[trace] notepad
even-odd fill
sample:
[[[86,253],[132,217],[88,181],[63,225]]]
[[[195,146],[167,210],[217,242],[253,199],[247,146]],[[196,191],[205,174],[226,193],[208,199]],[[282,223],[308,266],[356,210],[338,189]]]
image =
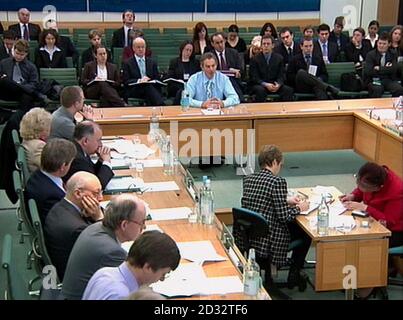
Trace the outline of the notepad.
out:
[[[177,243],[182,258],[190,261],[195,262],[202,263],[208,261],[223,261],[228,260],[227,258],[222,256],[217,253],[214,247],[210,241],[192,241],[190,242],[181,242]]]
[[[156,209],[152,209],[149,213],[152,219],[157,221],[166,220],[188,219],[188,217],[191,212],[191,208],[185,207],[178,207],[176,208],[170,208]]]
[[[144,189],[148,191],[146,192],[154,192],[173,191],[180,190],[178,185],[177,185],[175,181],[166,181],[162,182],[144,183]]]
[[[343,231],[349,231],[355,228],[356,227],[356,223],[353,217],[348,215],[330,215],[329,218],[329,228],[343,229]]]

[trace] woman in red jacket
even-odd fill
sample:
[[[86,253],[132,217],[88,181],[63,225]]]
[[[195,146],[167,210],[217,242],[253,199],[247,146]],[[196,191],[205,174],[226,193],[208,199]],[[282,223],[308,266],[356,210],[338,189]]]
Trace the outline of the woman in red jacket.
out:
[[[340,199],[348,210],[358,210],[367,212],[370,216],[384,224],[391,232],[391,237],[389,240],[389,247],[403,246],[403,180],[388,168],[377,164],[368,162],[360,168],[357,177],[357,188],[351,194],[342,196]]]

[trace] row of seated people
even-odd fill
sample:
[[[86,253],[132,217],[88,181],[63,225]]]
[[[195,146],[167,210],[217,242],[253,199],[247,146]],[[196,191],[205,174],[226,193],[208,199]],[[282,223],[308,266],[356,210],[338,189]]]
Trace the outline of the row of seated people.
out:
[[[261,51],[250,61],[248,85],[246,90],[242,81],[244,70],[238,52],[225,46],[226,40],[222,33],[217,33],[212,36],[213,49],[210,53],[214,56],[216,69],[227,75],[241,102],[245,102],[244,93],[249,93],[254,96],[256,102],[264,102],[269,94],[278,94],[283,101],[294,101],[293,93],[313,93],[317,99],[336,98],[339,89],[327,84],[328,76],[326,65],[330,57],[315,53],[314,41],[310,38],[305,38],[299,46],[294,45],[294,50],[286,55],[279,53],[282,47],[275,47],[273,37],[266,35],[261,38]],[[150,80],[160,80],[172,78],[187,81],[201,69],[205,72],[204,66],[197,61],[193,53],[194,47],[191,41],[184,42],[180,48],[180,55],[171,61],[168,73],[161,79],[156,61],[146,55],[146,41],[139,36],[133,40],[134,56],[124,62],[121,73],[116,66],[108,61],[108,51],[103,45],[98,45],[94,53],[94,61],[85,64],[81,77],[81,81],[87,98],[101,100],[101,106],[125,106],[129,98],[138,98],[145,99],[147,105],[165,105],[160,84],[150,83]],[[382,34],[377,42],[377,48],[367,52],[357,49],[357,68],[362,68],[365,56],[363,76],[370,97],[381,97],[385,90],[395,96],[403,95],[403,89],[399,81],[401,77],[398,58],[390,48],[390,40],[387,34]],[[0,62],[0,87],[6,89],[1,91],[0,98],[7,100],[17,100],[37,94],[32,88],[38,79],[38,75],[33,64],[26,59],[28,48],[25,40],[19,40],[13,56]],[[175,82],[169,84],[168,91],[169,95],[175,97],[174,104],[179,104],[182,87]],[[24,89],[29,78],[30,92]],[[290,30],[286,30],[284,34],[291,36]],[[355,36],[363,35],[358,29]],[[23,108],[27,108],[27,102],[23,101]],[[284,42],[288,41],[285,36]]]
[[[97,125],[91,122],[85,121],[75,125],[73,136],[74,143],[65,139],[53,138],[46,142],[40,141],[41,146],[39,170],[34,171],[27,184],[27,197],[37,200],[43,223],[47,249],[60,279],[63,283],[62,295],[66,299],[122,299],[139,288],[128,281],[114,281],[115,276],[106,281],[99,280],[106,273],[114,271],[130,275],[123,262],[133,254],[132,249],[128,253],[120,247],[121,242],[134,240],[139,237],[144,227],[146,211],[142,201],[130,195],[122,195],[112,200],[104,213],[100,207],[103,187],[97,173],[82,169],[66,179],[65,175],[82,157],[79,153],[86,152],[91,155],[90,145],[102,149],[99,138],[102,133]],[[256,250],[258,261],[264,269],[268,266],[267,259],[278,268],[290,264],[287,287],[292,288],[298,286],[301,291],[306,289],[306,281],[302,273],[303,266],[311,241],[294,221],[299,212],[307,209],[309,204],[296,197],[291,198],[287,197],[287,184],[285,179],[279,176],[284,159],[280,150],[274,146],[264,146],[259,155],[259,163],[261,170],[245,178],[243,184],[242,207],[261,213],[269,222],[274,234],[249,241]],[[383,221],[392,232],[390,247],[402,245],[402,218],[401,211],[403,183],[396,174],[386,167],[371,163],[367,163],[359,170],[357,178],[357,188],[350,194],[339,198],[349,210],[360,210],[368,212],[374,219]],[[63,130],[61,123],[72,123],[71,119],[62,121],[60,112],[51,116],[42,109],[36,108],[28,112],[22,120],[20,131],[28,158],[30,154],[35,153],[30,133],[41,132],[41,139],[47,140],[47,135],[57,124],[57,129]],[[277,289],[269,272],[266,272],[265,286],[274,299],[285,299],[289,298]],[[81,96],[68,111],[73,113],[83,107],[82,93],[78,87],[72,87],[64,93],[72,97]],[[301,245],[294,249],[290,260],[287,259],[287,249],[290,241],[300,239]],[[236,243],[242,250],[243,244],[236,225],[234,231]],[[360,290],[361,297],[367,297],[369,290]],[[177,264],[163,265],[173,270]],[[115,267],[106,271],[103,267]],[[107,162],[101,157],[100,161]]]

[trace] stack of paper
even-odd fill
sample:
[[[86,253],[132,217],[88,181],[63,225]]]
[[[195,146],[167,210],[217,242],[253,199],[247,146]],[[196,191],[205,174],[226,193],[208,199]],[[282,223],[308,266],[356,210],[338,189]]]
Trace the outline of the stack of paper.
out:
[[[367,110],[368,115],[377,120],[392,120],[396,119],[396,110],[394,109],[371,109]]]
[[[150,210],[149,214],[151,215],[152,220],[170,220],[183,219],[187,219],[192,210],[190,209],[192,208],[184,207],[179,207],[175,208],[171,208],[155,209]]]
[[[191,261],[195,262],[202,263],[206,261],[224,261],[228,259],[218,254],[210,241],[193,241],[191,242],[181,242],[177,243],[182,258]]]
[[[112,151],[111,153],[111,157],[115,159],[125,159],[129,158],[138,159],[145,159],[154,153],[156,151],[151,149],[146,146],[147,145],[141,144],[131,144],[129,149],[128,144],[123,144],[119,145],[118,143],[117,148],[119,149],[113,148],[114,149],[118,151]],[[122,140],[125,141],[127,140]]]
[[[333,216],[329,216],[329,228],[335,228],[339,229],[339,228],[345,231],[352,230],[356,225],[354,218],[352,216],[344,215],[331,215]]]
[[[124,159],[116,159],[112,158],[111,161],[112,169],[114,170],[125,169],[129,169],[129,166],[126,160]]]
[[[335,216],[343,214],[347,210],[341,202],[338,201],[329,206],[329,216]]]
[[[164,281],[160,281],[151,285],[154,291],[159,293],[168,297],[176,297],[198,295],[226,294],[243,292],[243,284],[241,280],[238,276],[220,277],[207,278],[203,270],[199,264],[191,263],[180,264],[177,269],[169,274]]]

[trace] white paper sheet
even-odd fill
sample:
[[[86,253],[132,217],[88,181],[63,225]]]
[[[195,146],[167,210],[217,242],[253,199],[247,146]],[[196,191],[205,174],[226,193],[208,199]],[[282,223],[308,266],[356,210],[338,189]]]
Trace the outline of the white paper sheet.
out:
[[[219,109],[201,109],[201,111],[203,114],[208,116],[209,115],[221,115],[221,110]]]
[[[175,181],[166,181],[162,182],[144,183],[144,190],[146,190],[148,192],[153,192],[170,191],[174,191],[179,190],[179,186],[177,185]]]
[[[333,228],[342,229],[342,231],[349,231],[355,228],[356,227],[356,223],[353,217],[352,216],[344,215],[332,215],[334,216],[329,216],[329,228]]]
[[[126,160],[124,159],[116,159],[112,158],[111,161],[112,169],[115,170],[120,169],[118,168],[125,169],[129,169],[129,166]]]
[[[310,65],[309,68],[308,73],[314,76],[318,75],[317,74],[317,70],[319,68],[315,65]]]
[[[144,182],[143,180],[138,178],[134,178],[130,176],[123,176],[121,177],[115,177],[110,180],[105,189],[105,191],[121,190],[139,188],[144,188]]]
[[[139,160],[140,163],[141,161],[144,165],[144,168],[152,168],[163,167],[163,161],[160,159],[147,159],[143,160]]]
[[[181,242],[177,243],[182,258],[190,261],[202,263],[206,261],[223,261],[227,260],[227,258],[217,254],[215,249],[210,241],[192,241],[190,242]]]
[[[111,157],[115,159],[145,159],[156,152],[150,148],[143,144],[132,144],[131,143],[130,148],[128,144],[123,144],[119,145],[113,145],[115,149],[119,151],[112,151],[111,153]]]
[[[205,287],[206,281],[206,276],[203,269],[201,265],[196,263],[185,263],[179,265],[175,271],[171,271],[166,277],[164,281],[159,281],[155,283],[150,285],[154,291],[164,295],[168,297],[189,296],[195,295],[201,293],[201,291],[206,291]]]
[[[329,206],[329,216],[337,216],[342,214],[347,210],[341,202],[338,201]]]
[[[200,294],[212,295],[217,294],[221,294],[238,293],[243,292],[243,284],[241,280],[238,276],[230,276],[226,277],[214,277],[205,279],[206,283],[205,287],[205,291]]]
[[[188,217],[191,212],[191,208],[185,207],[179,207],[175,208],[153,209],[149,211],[153,221],[154,220],[158,221],[165,220],[188,219]]]

